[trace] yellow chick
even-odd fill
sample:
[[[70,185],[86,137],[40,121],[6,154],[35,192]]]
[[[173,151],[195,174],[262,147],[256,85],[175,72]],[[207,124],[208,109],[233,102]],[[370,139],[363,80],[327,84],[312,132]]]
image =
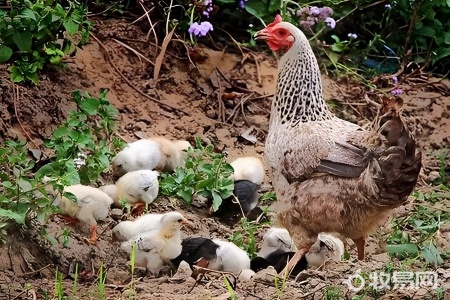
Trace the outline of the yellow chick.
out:
[[[160,220],[165,215],[161,214],[147,214],[139,217],[133,221],[123,221],[116,225],[112,230],[113,239],[119,241],[126,241],[142,233],[151,231],[155,230],[159,228],[161,224]]]
[[[120,206],[119,200],[123,199],[134,206],[134,213],[142,212],[145,205],[152,203],[158,195],[159,189],[159,185],[158,178],[159,174],[157,171],[145,170],[139,170],[137,171],[129,172],[124,175],[117,181],[115,185],[109,185],[99,188],[109,195],[113,200],[115,204]]]
[[[260,186],[264,180],[265,173],[264,168],[262,162],[259,158],[251,156],[247,156],[249,157],[245,157],[237,158],[229,164],[233,167],[234,171],[233,176],[234,181],[243,180],[247,180],[252,182]]]
[[[182,252],[181,239],[181,226],[190,223],[178,212],[169,212],[171,213],[164,214],[160,220],[160,224],[158,229],[148,232],[140,234],[121,244],[121,249],[131,255],[133,243],[136,243],[136,265],[141,266],[145,266],[148,272],[152,274],[157,275],[164,263],[176,258]]]
[[[329,234],[320,233],[317,240],[311,247],[305,255],[309,265],[313,267],[318,267],[322,265],[326,260],[331,259],[337,262],[341,261],[342,257],[344,253],[344,244],[340,239]]]
[[[58,195],[53,204],[59,207],[63,212],[65,214],[72,218],[74,218],[83,223],[85,223],[91,226],[91,236],[89,240],[92,244],[96,244],[98,239],[97,234],[97,220],[103,220],[107,218],[110,206],[114,202],[108,195],[97,188],[92,187],[79,184],[75,185],[64,188],[64,192],[68,192],[76,196],[77,202],[75,203],[63,196]]]

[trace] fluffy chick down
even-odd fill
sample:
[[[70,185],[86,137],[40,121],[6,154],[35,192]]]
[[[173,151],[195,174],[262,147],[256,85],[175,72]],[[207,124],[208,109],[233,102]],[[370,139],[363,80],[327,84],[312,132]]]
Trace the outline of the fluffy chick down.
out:
[[[284,228],[272,227],[265,233],[263,237],[263,242],[260,251],[258,252],[258,256],[263,258],[267,258],[270,254],[278,250],[281,250],[285,252],[294,252],[297,250],[291,237],[288,231]]]
[[[249,156],[250,157],[245,157],[237,158],[229,164],[234,168],[233,178],[235,181],[242,180],[248,180],[260,186],[264,180],[265,173],[263,165],[261,160],[257,157]]]
[[[163,264],[177,257],[182,252],[181,239],[181,226],[185,224],[189,224],[187,220],[178,212],[171,212],[163,215],[160,221],[160,225],[158,229],[148,232],[140,234],[121,244],[121,249],[131,255],[133,244],[136,243],[136,265],[146,267],[147,271],[155,275],[159,273]]]
[[[161,220],[164,214],[147,214],[139,217],[133,221],[123,221],[118,224],[112,229],[112,233],[113,239],[121,242],[129,240],[134,237],[140,234],[158,229],[160,228],[161,224]]]

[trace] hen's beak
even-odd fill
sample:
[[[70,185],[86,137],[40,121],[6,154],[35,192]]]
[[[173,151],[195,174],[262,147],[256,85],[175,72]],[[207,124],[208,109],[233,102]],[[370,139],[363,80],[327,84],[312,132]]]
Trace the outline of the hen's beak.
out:
[[[254,35],[254,39],[257,40],[266,40],[270,38],[270,34],[268,30],[267,29],[263,29],[259,31]]]

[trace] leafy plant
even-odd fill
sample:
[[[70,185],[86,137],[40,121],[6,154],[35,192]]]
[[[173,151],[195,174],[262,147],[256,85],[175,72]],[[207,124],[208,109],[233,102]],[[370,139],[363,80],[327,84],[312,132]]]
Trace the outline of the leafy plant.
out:
[[[443,263],[443,259],[450,254],[442,253],[437,246],[436,239],[436,235],[441,225],[446,221],[450,221],[450,215],[447,208],[443,206],[450,201],[438,202],[445,194],[433,192],[424,194],[420,192],[413,193],[418,202],[414,209],[406,217],[399,219],[397,218],[392,221],[393,231],[388,240],[387,250],[391,256],[396,256],[403,259],[408,258],[414,258],[420,256],[428,263],[435,266]]]
[[[324,299],[327,300],[337,300],[344,299],[344,294],[340,287],[338,286],[328,286],[325,288],[325,292]]]
[[[231,176],[233,172],[233,168],[227,163],[223,154],[215,153],[213,145],[202,146],[200,138],[196,138],[196,145],[194,149],[190,148],[187,151],[187,156],[184,168],[178,167],[173,174],[163,173],[160,178],[160,193],[163,195],[172,196],[183,199],[190,206],[194,195],[200,195],[212,199],[214,212],[218,209],[223,200],[231,196],[234,188],[234,182]]]
[[[73,100],[77,105],[77,110],[71,111],[66,122],[54,131],[52,137],[45,142],[46,147],[55,149],[56,155],[55,160],[51,163],[41,168],[36,175],[39,178],[59,170],[59,174],[72,174],[72,184],[79,183],[88,184],[97,179],[100,173],[108,169],[110,160],[114,154],[112,150],[122,146],[123,143],[115,136],[113,131],[117,117],[117,111],[109,102],[106,97],[107,90],[101,90],[99,98],[92,97],[86,92],[83,96],[80,91],[73,91]]]
[[[62,57],[72,53],[77,45],[82,45],[88,41],[90,24],[87,20],[87,10],[84,5],[76,1],[67,1],[68,7],[64,7],[56,0],[39,0],[34,2],[27,0],[12,0],[10,10],[0,10],[0,56],[0,63],[9,62],[14,63],[9,69],[11,73],[11,80],[15,82],[32,81],[35,85],[39,83],[38,74],[46,65],[62,65]]]
[[[250,221],[245,217],[241,219],[240,224],[234,232],[228,239],[239,247],[247,252],[251,259],[256,256],[256,242],[255,233],[262,225],[255,221]]]
[[[87,93],[84,97],[79,91],[74,92],[74,99],[78,107],[77,111],[72,111],[67,121],[59,128],[55,130],[52,139],[46,142],[47,146],[55,149],[56,153],[55,160],[43,166],[32,176],[36,165],[34,161],[27,156],[26,142],[6,141],[0,151],[0,204],[0,242],[7,233],[8,227],[12,224],[23,226],[29,226],[32,221],[36,220],[41,224],[45,224],[49,216],[58,210],[53,204],[54,199],[47,194],[46,186],[50,186],[56,191],[61,192],[65,186],[81,183],[89,183],[97,178],[100,173],[109,167],[109,160],[113,153],[113,149],[121,144],[113,134],[113,130],[117,113],[114,107],[110,105],[106,98],[106,90],[103,90],[99,99],[91,97]],[[70,231],[66,229],[56,238],[47,234],[45,228],[40,228],[41,236],[45,238],[52,244],[56,244],[60,238],[63,247],[67,247],[70,239]],[[79,153],[87,153],[83,159],[79,158]],[[43,182],[44,176],[48,176],[46,185]],[[73,199],[73,195],[66,193],[67,198]]]

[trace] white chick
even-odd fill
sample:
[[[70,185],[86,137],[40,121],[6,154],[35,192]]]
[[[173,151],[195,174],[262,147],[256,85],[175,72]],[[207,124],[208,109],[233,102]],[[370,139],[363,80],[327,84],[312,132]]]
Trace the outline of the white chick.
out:
[[[238,279],[243,282],[250,281],[251,279],[255,274],[255,272],[253,270],[249,269],[243,269],[239,274]]]
[[[147,170],[151,170],[155,169],[162,160],[162,156],[160,148],[160,144],[155,141],[148,139],[143,139],[130,143],[121,151],[116,155],[112,161],[113,173],[114,175],[119,177],[123,175],[128,172],[145,169]]]
[[[213,242],[220,246],[219,247],[216,252],[218,257],[215,260],[209,261],[208,268],[213,270],[224,271],[233,273],[237,274],[246,269],[250,269],[250,259],[245,251],[241,249],[237,246],[231,242],[214,239]]]
[[[191,146],[187,141],[182,140],[176,141],[172,141],[166,138],[162,137],[151,137],[150,139],[160,144],[161,148],[161,152],[162,158],[160,162],[157,167],[158,170],[167,171],[172,171],[179,167],[183,167],[186,159],[187,153],[182,151]]]
[[[313,267],[318,267],[322,265],[326,260],[331,259],[338,262],[342,260],[342,256],[344,253],[344,244],[340,239],[328,234],[320,233],[317,240],[311,247],[309,251],[305,255],[309,265]]]
[[[91,236],[89,241],[95,245],[98,239],[97,234],[97,220],[103,220],[107,218],[110,206],[114,202],[108,195],[97,188],[92,187],[79,184],[71,186],[65,187],[64,192],[68,192],[76,196],[77,202],[75,203],[63,196],[59,195],[57,197],[53,204],[57,206],[67,215],[91,226]]]
[[[136,265],[141,266],[145,266],[148,271],[153,274],[158,274],[164,263],[177,257],[182,252],[181,239],[181,233],[180,229],[183,224],[189,224],[187,220],[178,212],[171,212],[164,215],[161,219],[159,229],[154,230],[149,232],[143,233],[121,244],[121,249],[126,251],[126,252],[131,255],[133,243],[136,243]]]
[[[277,250],[282,250],[286,252],[294,252],[297,250],[289,233],[285,228],[272,227],[264,234],[263,238],[263,242],[260,250],[258,254],[259,257],[267,258],[269,255]]]
[[[112,235],[114,240],[121,241],[126,241],[142,233],[158,229],[161,225],[160,220],[165,215],[161,214],[147,214],[141,216],[133,221],[123,221],[116,225],[112,230]]]
[[[116,205],[120,206],[119,200],[123,199],[127,202],[133,205],[134,209],[133,213],[137,213],[138,216],[142,211],[145,205],[151,204],[158,195],[159,189],[159,185],[158,178],[159,174],[157,171],[145,170],[139,170],[137,171],[129,172],[124,175],[117,181],[115,185],[108,185],[102,188],[101,189],[111,197]],[[137,212],[141,209],[140,213]]]
[[[243,180],[248,180],[260,186],[264,180],[265,173],[263,165],[261,160],[256,157],[250,156],[248,157],[244,157],[238,158],[230,163],[234,170],[233,177],[234,181]]]

